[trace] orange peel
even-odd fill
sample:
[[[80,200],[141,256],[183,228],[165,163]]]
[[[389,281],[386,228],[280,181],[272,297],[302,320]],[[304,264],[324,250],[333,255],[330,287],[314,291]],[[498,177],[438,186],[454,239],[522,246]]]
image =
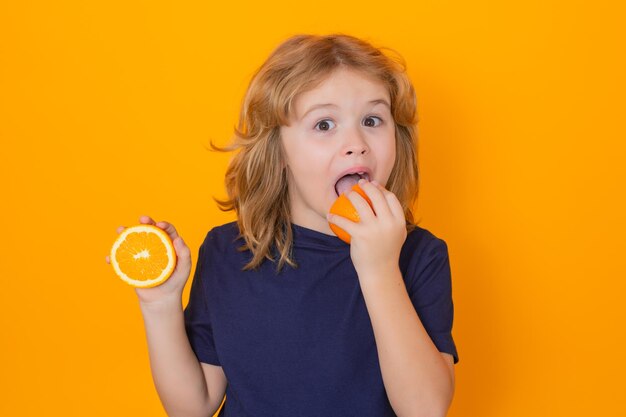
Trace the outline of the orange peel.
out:
[[[344,192],[334,202],[329,211],[330,213],[339,215],[348,219],[354,222],[360,222],[360,217],[358,212]],[[340,239],[349,244],[351,243],[351,236],[343,229],[333,223],[329,223],[331,229]],[[368,204],[372,207],[372,202],[362,189],[360,188],[358,184],[352,185],[352,190],[356,191],[360,195],[366,200]]]
[[[174,271],[177,259],[173,244],[167,233],[158,227],[151,225],[143,224],[130,227],[122,231],[113,244],[110,254],[110,262],[116,274],[129,285],[140,288],[147,288],[159,285],[166,281]]]

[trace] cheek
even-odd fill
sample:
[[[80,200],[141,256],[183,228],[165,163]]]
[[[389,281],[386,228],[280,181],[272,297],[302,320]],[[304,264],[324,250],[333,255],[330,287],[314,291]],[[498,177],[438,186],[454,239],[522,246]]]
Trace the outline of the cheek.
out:
[[[282,132],[282,142],[286,163],[295,169],[299,170],[306,169],[311,165],[311,161],[315,161],[319,152],[311,141],[307,138],[300,131],[283,128]]]
[[[388,136],[386,140],[380,142],[376,153],[381,156],[378,161],[388,174],[390,173],[395,163],[397,150],[396,147],[396,142],[395,138],[392,133],[390,137]]]
[[[390,154],[388,159],[386,163],[386,174],[387,180],[390,176],[396,161],[396,158],[395,147],[392,152]]]
[[[280,130],[282,148],[285,162],[288,166],[295,167],[301,164],[302,146],[297,129],[282,126]]]

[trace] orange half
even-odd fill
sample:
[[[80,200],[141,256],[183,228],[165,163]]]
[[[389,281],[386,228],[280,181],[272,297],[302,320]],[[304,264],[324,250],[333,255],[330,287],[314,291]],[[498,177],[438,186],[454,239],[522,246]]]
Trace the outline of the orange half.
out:
[[[157,286],[167,280],[174,270],[176,263],[176,256],[173,244],[166,232],[156,226],[148,225],[135,225],[124,230],[115,241],[111,249],[110,260],[115,272],[122,280],[135,287],[146,288]]]
[[[329,211],[330,213],[339,215],[348,219],[354,222],[360,222],[360,217],[356,209],[346,195],[343,192],[336,200],[331,207]],[[351,241],[351,236],[343,229],[333,223],[329,223],[331,229],[340,239],[349,244]],[[356,184],[351,187],[352,189],[361,195],[368,203],[372,208],[372,203],[369,198],[361,188]]]

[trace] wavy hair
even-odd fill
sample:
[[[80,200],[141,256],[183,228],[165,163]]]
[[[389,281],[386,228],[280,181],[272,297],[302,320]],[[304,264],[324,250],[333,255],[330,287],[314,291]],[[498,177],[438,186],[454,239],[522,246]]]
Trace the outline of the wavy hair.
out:
[[[280,135],[280,126],[287,125],[297,96],[318,86],[334,71],[342,67],[358,71],[381,82],[388,88],[391,102],[391,112],[395,123],[396,159],[386,187],[397,196],[404,210],[408,230],[414,229],[412,207],[418,193],[419,179],[417,162],[416,101],[414,89],[407,75],[404,60],[389,48],[376,48],[366,41],[344,34],[325,35],[299,35],[291,37],[278,46],[252,77],[241,105],[240,115],[232,143],[225,147],[212,146],[215,150],[235,153],[226,171],[225,182],[228,198],[216,201],[222,211],[235,211],[240,234],[246,243],[239,250],[252,252],[252,259],[243,269],[257,269],[265,259],[276,262],[278,271],[286,264],[297,267],[291,251],[293,242],[287,173]]]

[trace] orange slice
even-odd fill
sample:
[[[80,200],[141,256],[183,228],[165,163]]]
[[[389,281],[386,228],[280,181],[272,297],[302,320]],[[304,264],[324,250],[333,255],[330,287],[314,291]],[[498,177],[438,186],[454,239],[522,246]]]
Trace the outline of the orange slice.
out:
[[[176,253],[172,242],[166,232],[156,226],[148,225],[137,225],[125,229],[115,241],[111,249],[110,260],[115,272],[122,280],[135,287],[145,288],[157,286],[167,280],[174,270],[176,263]]]
[[[354,222],[360,222],[360,217],[356,209],[344,193],[342,193],[333,204],[330,209],[330,213],[340,215]],[[331,229],[340,239],[349,244],[351,241],[351,237],[345,230],[334,224],[329,223]],[[368,203],[372,208],[372,203],[363,190],[356,184],[352,186],[352,190],[358,192]]]

